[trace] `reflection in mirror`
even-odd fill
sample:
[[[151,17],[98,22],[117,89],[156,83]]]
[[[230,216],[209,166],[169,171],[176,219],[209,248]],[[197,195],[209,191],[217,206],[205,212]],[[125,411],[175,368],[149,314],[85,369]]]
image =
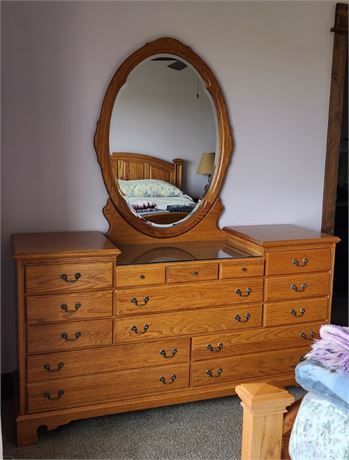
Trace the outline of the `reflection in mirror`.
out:
[[[200,206],[201,198],[208,188],[214,169],[217,133],[215,110],[210,97],[200,76],[191,65],[173,55],[157,55],[140,63],[129,75],[126,82],[117,95],[112,114],[109,136],[111,168],[119,189],[132,212],[152,225],[171,226],[187,218]]]

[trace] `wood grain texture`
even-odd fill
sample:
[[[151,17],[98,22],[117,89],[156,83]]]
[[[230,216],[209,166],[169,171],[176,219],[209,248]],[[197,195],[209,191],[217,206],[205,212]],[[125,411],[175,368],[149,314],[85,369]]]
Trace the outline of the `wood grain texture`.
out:
[[[165,284],[165,265],[156,265],[152,264],[150,265],[120,266],[116,267],[116,288],[125,287],[142,286],[156,284]]]
[[[265,326],[272,326],[290,324],[298,324],[313,321],[325,321],[328,317],[328,297],[323,298],[297,300],[282,302],[264,303],[264,310],[263,321]]]
[[[264,272],[264,259],[253,258],[252,259],[240,260],[224,260],[220,262],[220,278],[223,279],[235,278],[244,277],[252,277],[263,276]]]
[[[297,250],[278,252],[268,252],[266,255],[266,275],[291,274],[306,273],[310,272],[327,271],[330,269],[331,257],[331,252],[330,247],[323,249],[313,249],[305,248],[301,251]]]
[[[216,262],[209,262],[200,264],[187,262],[189,263],[181,264],[170,265],[166,267],[166,283],[179,283],[192,282],[213,280],[218,279],[219,268],[219,264]]]
[[[265,279],[265,288],[264,293],[265,297],[265,301],[296,299],[296,300],[311,297],[320,297],[329,295],[329,272],[321,272],[319,273],[311,273],[298,275],[271,277]],[[298,291],[292,288],[294,284],[298,290]],[[302,287],[305,283],[306,287]]]

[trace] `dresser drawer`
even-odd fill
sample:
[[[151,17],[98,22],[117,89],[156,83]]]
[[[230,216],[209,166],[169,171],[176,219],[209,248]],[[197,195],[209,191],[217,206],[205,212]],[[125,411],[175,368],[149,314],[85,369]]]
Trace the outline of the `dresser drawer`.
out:
[[[329,293],[329,275],[328,271],[323,273],[319,273],[298,275],[266,278],[265,283],[265,300],[299,299],[309,297],[316,297],[327,296]]]
[[[264,272],[264,261],[260,259],[255,260],[247,259],[243,261],[227,260],[221,262],[221,273],[220,277],[223,279],[232,278],[258,276],[263,276]]]
[[[109,262],[66,264],[51,264],[34,266],[27,266],[25,269],[25,284],[27,293],[45,293],[66,291],[66,292],[83,290],[98,289],[111,289],[113,284],[113,262]]]
[[[283,252],[271,252],[266,254],[266,274],[269,275],[301,273],[306,272],[327,271],[330,269],[331,259],[331,253],[330,249],[306,249],[302,250],[295,250]]]
[[[83,405],[89,405],[101,402],[125,399],[131,399],[135,397],[150,394],[160,394],[188,388],[189,384],[189,364],[170,365],[90,375],[65,379],[58,379],[47,382],[33,383],[27,385],[28,412],[54,410]]]
[[[89,293],[80,292],[82,293],[51,295],[31,296],[27,296],[26,301],[26,318],[28,323],[39,322],[62,321],[74,319],[81,319],[93,317],[108,316],[112,316],[113,312],[113,295],[112,291],[93,291]]]
[[[156,366],[160,365],[181,363],[189,361],[190,345],[190,338],[174,338],[174,339],[143,343],[139,344],[129,344],[74,351],[70,351],[32,356],[27,357],[27,374],[28,382],[38,382],[60,378],[68,378],[81,375],[85,375],[127,369],[138,368],[142,368],[146,366]]]
[[[259,305],[252,305],[236,307],[229,306],[212,309],[206,309],[173,313],[138,316],[133,318],[124,318],[116,320],[115,335],[116,342],[131,341],[142,341],[146,339],[154,339],[167,336],[184,335],[217,331],[230,330],[254,327],[261,325],[262,313],[262,307],[260,303]]]
[[[31,353],[48,352],[56,350],[63,350],[112,344],[112,330],[113,320],[105,319],[97,319],[99,320],[81,321],[77,321],[66,323],[27,326],[27,352]]]
[[[239,330],[229,333],[223,332],[202,336],[192,337],[192,360],[194,361],[221,358],[222,357],[282,349],[296,347],[304,347],[305,344],[311,343],[313,339],[319,337],[319,330],[322,323],[321,322],[303,325],[283,326],[266,328],[266,327],[239,331]]]
[[[118,266],[116,268],[116,287],[132,287],[156,284],[165,284],[165,266],[153,264],[151,265]]]
[[[297,324],[303,322],[318,321],[325,320],[328,315],[328,298],[322,298],[320,299],[308,299],[296,300],[285,302],[266,303],[264,307],[264,326],[271,326],[289,324]]]
[[[251,354],[247,355],[222,358],[217,358],[212,360],[196,362],[192,364],[192,387],[203,386],[226,383],[230,381],[245,381],[266,376],[285,374],[294,372],[294,368],[299,362],[301,358],[311,347],[303,348],[290,349]]]
[[[227,281],[216,281],[184,284],[175,286],[167,285],[157,287],[135,288],[116,290],[116,315],[127,315],[139,313],[158,312],[169,310],[181,310],[191,308],[207,307],[221,305],[251,302],[262,302],[263,278],[254,278],[244,279],[241,278]]]
[[[214,262],[208,263],[191,263],[179,264],[171,265],[166,267],[166,279],[167,283],[180,283],[213,280],[218,279],[218,263]]]

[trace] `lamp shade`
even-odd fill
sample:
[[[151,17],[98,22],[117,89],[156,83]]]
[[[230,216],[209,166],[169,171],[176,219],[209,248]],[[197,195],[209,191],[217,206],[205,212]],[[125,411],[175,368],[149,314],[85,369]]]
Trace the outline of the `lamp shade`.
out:
[[[198,174],[205,175],[212,175],[214,167],[215,153],[216,152],[211,152],[207,153],[202,153],[199,165],[197,171]]]

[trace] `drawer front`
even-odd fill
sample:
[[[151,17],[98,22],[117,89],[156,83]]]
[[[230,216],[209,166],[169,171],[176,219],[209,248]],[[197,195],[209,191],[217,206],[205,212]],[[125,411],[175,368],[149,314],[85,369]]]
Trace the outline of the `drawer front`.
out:
[[[221,262],[221,279],[244,277],[263,276],[264,272],[264,260],[253,260],[247,259],[243,261],[231,261],[229,260]]]
[[[160,394],[188,388],[189,382],[189,364],[179,364],[171,366],[170,365],[91,375],[66,379],[58,379],[47,382],[33,383],[27,385],[28,412],[54,410],[77,406],[94,404],[99,402],[133,398],[139,396],[151,394]]]
[[[238,355],[268,351],[296,347],[303,347],[315,338],[319,338],[319,330],[322,323],[321,322],[303,325],[287,326],[283,326],[267,328],[258,328],[228,333],[218,333],[192,338],[192,360],[194,361],[220,358],[234,355]]]
[[[83,375],[128,369],[139,368],[146,366],[155,366],[188,362],[190,349],[190,339],[184,338],[177,338],[171,340],[114,346],[103,347],[101,348],[55,353],[27,357],[27,374],[28,382],[39,382],[61,378],[68,378]]]
[[[185,335],[200,333],[207,333],[217,331],[230,330],[254,327],[261,325],[262,311],[262,307],[260,303],[259,305],[253,305],[237,307],[228,306],[219,308],[163,314],[157,314],[118,319],[115,326],[116,342],[131,341],[142,341],[146,339],[153,339],[160,338],[164,336]]]
[[[263,282],[262,278],[254,278],[244,279],[243,278],[226,281],[205,282],[197,283],[191,283],[176,286],[166,285],[159,287],[149,287],[145,288],[116,290],[116,315],[127,315],[139,313],[158,312],[169,310],[180,310],[214,306],[221,305],[251,302],[262,302]]]
[[[121,266],[116,266],[116,287],[125,287],[140,286],[156,284],[165,284],[165,267],[152,264],[151,266],[147,265]]]
[[[195,263],[177,264],[170,266],[166,266],[166,279],[167,283],[180,283],[213,280],[218,279],[218,263],[211,262],[213,263],[203,263],[199,264]]]
[[[331,250],[329,249],[313,249],[295,250],[283,252],[271,252],[266,254],[266,274],[268,275],[287,274],[322,271],[326,271],[330,270],[331,258]]]
[[[74,291],[96,289],[111,289],[113,284],[113,263],[111,262],[89,263],[66,264],[31,266],[27,266],[25,270],[25,280],[27,293],[45,293],[67,291],[65,292]]]
[[[113,295],[112,291],[93,291],[89,293],[81,293],[53,295],[27,296],[26,301],[26,314],[27,322],[32,323],[37,322],[64,321],[74,319],[81,319],[93,317],[108,316],[112,316],[113,312]]]
[[[271,326],[289,324],[296,324],[304,322],[325,320],[328,315],[328,298],[320,298],[322,299],[301,300],[297,300],[286,302],[266,303],[264,307],[264,326]]]
[[[37,325],[33,325],[27,326],[27,349],[28,353],[48,352],[58,350],[66,350],[94,346],[107,345],[112,343],[112,332],[113,320],[109,319],[103,320],[100,319],[91,321],[76,321],[68,323]]]
[[[289,373],[293,372],[295,367],[299,362],[301,358],[311,347],[306,348],[302,348],[281,350],[275,351],[223,358],[218,358],[214,360],[202,361],[193,363],[192,368],[192,385],[196,387],[226,383],[230,381],[247,381],[251,379],[261,378],[265,376],[270,376]]]
[[[265,283],[265,300],[299,299],[309,297],[316,297],[327,296],[329,293],[329,272],[321,273],[298,275],[278,277],[266,278]]]

